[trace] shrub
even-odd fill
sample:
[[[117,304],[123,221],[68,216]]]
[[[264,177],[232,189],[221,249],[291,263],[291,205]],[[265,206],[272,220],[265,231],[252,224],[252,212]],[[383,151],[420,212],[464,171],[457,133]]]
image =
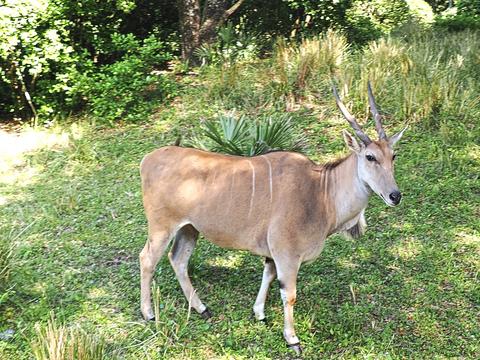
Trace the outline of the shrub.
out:
[[[374,0],[372,1],[358,0],[353,2],[352,6],[347,10],[346,15],[347,21],[349,25],[348,34],[351,41],[362,44],[386,34],[390,33],[394,28],[401,25],[411,19],[410,9],[404,0]]]
[[[476,17],[476,18],[480,17],[480,0],[460,0],[457,2],[457,6],[459,15],[469,16],[472,17]]]
[[[413,19],[422,24],[431,24],[434,20],[434,13],[431,6],[427,2],[423,0],[406,0],[408,6]]]
[[[119,61],[103,66],[98,69],[92,66],[85,74],[74,73],[70,81],[78,77],[78,83],[72,87],[69,91],[72,102],[84,101],[88,110],[98,122],[111,124],[119,120],[133,121],[144,119],[150,110],[162,100],[175,94],[176,88],[175,83],[160,72],[155,70],[155,67],[160,65],[171,59],[172,55],[166,50],[164,43],[152,36],[141,42],[130,35],[124,36],[117,35],[113,42],[117,45],[119,51],[123,51],[125,55]]]
[[[445,11],[435,19],[435,25],[436,29],[443,29],[448,31],[455,32],[466,30],[480,30],[480,0],[461,0],[456,3],[457,7],[451,8]]]
[[[435,21],[435,27],[438,29],[444,29],[448,31],[457,32],[466,30],[470,29],[471,30],[480,30],[480,17],[475,17],[467,15],[449,15],[445,16],[437,17]]]
[[[218,29],[218,38],[216,42],[212,44],[206,44],[201,46],[195,50],[195,56],[201,61],[202,65],[209,64],[215,64],[224,63],[231,64],[238,61],[252,60],[256,58],[258,55],[262,46],[262,42],[259,36],[248,33],[241,24],[236,26],[229,22],[224,26]]]

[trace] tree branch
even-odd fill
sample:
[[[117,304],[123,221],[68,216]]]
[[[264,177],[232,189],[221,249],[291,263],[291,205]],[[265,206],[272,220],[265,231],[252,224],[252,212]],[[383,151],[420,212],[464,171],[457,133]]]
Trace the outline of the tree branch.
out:
[[[237,2],[228,9],[225,12],[223,18],[224,16],[224,20],[225,19],[232,15],[235,11],[237,11],[240,6],[241,6],[244,1],[245,0],[238,0]]]
[[[205,16],[205,21],[201,24],[200,33],[200,43],[211,43],[216,36],[215,29],[223,25],[227,18],[233,14],[242,4],[245,0],[239,0],[229,8],[220,12],[213,10],[213,13],[208,16]],[[206,7],[207,12],[208,7]]]

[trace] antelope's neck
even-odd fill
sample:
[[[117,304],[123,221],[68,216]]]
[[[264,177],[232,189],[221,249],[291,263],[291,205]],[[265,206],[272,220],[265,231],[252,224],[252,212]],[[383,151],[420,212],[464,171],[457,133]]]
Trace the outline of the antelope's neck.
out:
[[[335,225],[331,233],[342,230],[349,225],[348,223],[355,220],[365,208],[367,206],[370,192],[366,184],[359,178],[358,171],[358,163],[356,154],[351,154],[336,167],[325,172],[324,176],[328,177],[327,183],[328,183],[327,191],[330,202],[334,209],[335,219]]]

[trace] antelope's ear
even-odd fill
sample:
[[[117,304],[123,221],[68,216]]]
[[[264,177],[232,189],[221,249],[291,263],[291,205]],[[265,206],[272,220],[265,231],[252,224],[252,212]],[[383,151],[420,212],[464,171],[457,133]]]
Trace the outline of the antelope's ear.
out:
[[[404,131],[408,128],[406,127],[399,132],[389,138],[388,140],[389,146],[393,148],[398,141],[400,140],[403,135]]]
[[[342,132],[344,140],[349,149],[350,149],[356,153],[359,153],[362,149],[363,144],[359,144],[359,143],[355,137],[350,134],[347,130],[343,130]]]

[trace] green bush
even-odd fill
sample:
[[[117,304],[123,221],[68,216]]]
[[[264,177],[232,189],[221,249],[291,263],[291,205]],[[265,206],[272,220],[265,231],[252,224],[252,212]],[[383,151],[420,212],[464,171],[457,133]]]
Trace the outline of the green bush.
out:
[[[242,24],[234,26],[230,21],[218,30],[218,38],[216,42],[212,44],[207,44],[196,49],[195,54],[202,64],[216,64],[223,63],[232,64],[235,62],[240,61],[253,60],[258,56],[262,47],[262,41],[259,36],[248,33],[242,25]]]
[[[434,20],[434,13],[432,8],[426,1],[422,0],[406,0],[411,15],[414,20],[419,23],[427,25],[432,23]]]
[[[459,15],[463,15],[477,18],[477,20],[480,16],[480,0],[459,0],[457,3],[458,13]]]
[[[466,30],[480,30],[480,0],[460,0],[456,2],[456,7],[448,9],[436,17],[435,22],[435,29],[440,30],[444,30],[456,32]]]
[[[155,68],[171,59],[172,55],[167,51],[164,43],[151,36],[142,42],[129,35],[124,36],[116,35],[112,42],[116,46],[118,51],[123,51],[125,54],[120,60],[108,65],[104,65],[97,69],[92,64],[87,72],[82,74],[75,70],[68,81],[77,83],[70,88],[69,93],[72,103],[84,102],[87,109],[98,122],[112,124],[117,120],[136,121],[145,118],[150,110],[162,100],[174,95],[176,91],[175,83]]]
[[[406,26],[412,23],[425,27],[432,23],[434,19],[432,8],[428,3],[422,0],[378,0],[370,1],[358,0],[352,2],[351,7],[346,12],[346,19],[347,23],[346,32],[350,41],[354,42],[361,45],[385,35],[389,34],[394,30]]]
[[[452,31],[456,32],[470,29],[471,30],[480,30],[480,17],[476,17],[465,15],[452,15],[448,16],[442,17],[437,17],[435,21],[435,29],[444,29],[448,31]]]
[[[352,6],[346,11],[346,16],[349,27],[347,30],[350,40],[360,44],[368,42],[388,33],[396,27],[406,22],[411,19],[410,10],[407,3],[403,0],[375,0],[371,1],[359,0],[353,2]]]

